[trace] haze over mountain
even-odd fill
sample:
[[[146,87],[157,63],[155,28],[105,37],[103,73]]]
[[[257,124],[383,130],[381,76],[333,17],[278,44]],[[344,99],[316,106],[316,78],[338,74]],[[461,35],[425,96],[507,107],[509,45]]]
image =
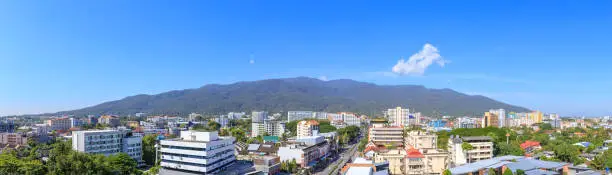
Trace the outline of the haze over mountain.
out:
[[[246,82],[240,82],[226,85],[212,84],[195,89],[177,90],[154,95],[137,95],[77,110],[59,112],[55,115],[71,114],[69,115],[107,114],[126,115],[141,112],[152,114],[186,115],[193,112],[212,114],[221,114],[234,111],[241,111],[264,110],[272,112],[284,112],[292,110],[304,110],[333,112],[346,111],[356,112],[371,115],[380,115],[382,110],[398,106],[407,107],[427,115],[482,115],[483,112],[493,108],[503,108],[509,111],[523,112],[529,110],[525,108],[502,103],[486,97],[477,95],[468,95],[448,89],[431,89],[416,85],[379,85],[344,79],[327,81],[312,78],[298,77],[299,78],[274,79]]]

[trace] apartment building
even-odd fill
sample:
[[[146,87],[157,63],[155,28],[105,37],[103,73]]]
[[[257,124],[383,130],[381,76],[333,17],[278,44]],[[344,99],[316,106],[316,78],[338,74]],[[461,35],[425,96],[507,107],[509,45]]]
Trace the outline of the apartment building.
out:
[[[451,136],[448,143],[448,147],[450,162],[451,167],[459,166],[468,163],[472,163],[483,160],[490,159],[493,157],[493,143],[491,138],[487,136],[473,136],[469,137]],[[465,150],[461,147],[463,143],[467,143],[471,145],[473,149],[471,150]]]
[[[284,121],[272,120],[268,120],[264,122],[266,131],[269,135],[281,137],[283,135],[285,131],[285,127],[286,123]]]
[[[74,128],[81,127],[85,122],[80,119],[74,118],[70,118],[71,129],[72,128]]]
[[[425,132],[421,131],[413,131],[406,134],[405,141],[406,147],[411,147],[418,150],[423,156],[422,160],[422,174],[440,174],[446,169],[447,165],[448,156],[448,152],[437,148],[437,135],[434,133]]]
[[[489,113],[493,114],[498,117],[497,118],[498,123],[497,126],[500,127],[508,127],[506,120],[506,113],[504,109],[491,109],[490,108]]]
[[[214,174],[226,168],[235,162],[234,147],[233,142],[236,140],[232,137],[219,137],[217,132],[207,132],[185,131],[181,131],[180,138],[165,140],[160,140],[161,150],[161,167],[159,174],[162,175],[170,175],[179,174],[183,175],[194,174]]]
[[[499,127],[499,118],[496,114],[489,112],[485,112],[484,116],[482,120],[482,127]]]
[[[308,121],[300,121],[297,125],[297,137],[300,138],[308,137],[313,136],[317,136],[319,132],[319,123],[315,120],[310,120]]]
[[[103,116],[102,115],[99,119],[98,117],[98,123],[103,124],[109,125],[111,127],[116,127],[120,125],[120,121],[119,117],[115,116],[107,115]]]
[[[252,124],[251,137],[263,136],[267,133],[269,135],[275,136],[279,136],[280,138],[285,131],[285,125],[286,123],[282,121],[267,119],[266,118],[263,122],[253,123]]]
[[[423,159],[426,157],[418,150],[413,148],[409,148],[411,149],[406,150],[405,163],[404,162],[405,166],[404,174],[411,175],[420,175],[425,174],[425,165]]]
[[[404,140],[403,137],[403,132],[404,128],[399,126],[388,126],[378,125],[376,124],[369,128],[369,141],[372,142],[377,145],[391,145],[398,146],[403,145]]]
[[[23,133],[0,133],[0,144],[7,145],[27,145],[27,136]]]
[[[251,125],[252,125],[251,132],[251,137],[256,137],[260,135],[264,135],[266,131],[266,125],[262,122],[252,122]]]
[[[392,126],[403,126],[405,123],[405,119],[409,118],[410,113],[409,109],[399,107],[395,107],[397,108],[389,109],[383,113],[385,114],[385,115],[389,120],[389,124],[390,122]]]
[[[436,149],[437,147],[437,135],[433,133],[430,133],[422,131],[411,131],[406,134],[405,141],[405,145],[408,145],[413,147],[416,149]]]
[[[46,124],[50,126],[51,130],[67,130],[71,128],[72,127],[72,123],[71,118],[65,117],[61,117],[63,118],[58,118],[50,119],[46,121]]]
[[[0,132],[14,132],[15,128],[15,125],[13,121],[11,120],[4,120],[0,121]]]
[[[264,121],[264,120],[268,118],[268,112],[262,111],[253,111],[251,115],[252,121],[254,123],[263,123]]]
[[[102,154],[106,156],[122,152],[127,154],[141,164],[143,163],[142,156],[142,137],[132,136],[130,130],[89,130],[85,131],[72,131],[72,148],[77,151],[87,153],[98,154]]]

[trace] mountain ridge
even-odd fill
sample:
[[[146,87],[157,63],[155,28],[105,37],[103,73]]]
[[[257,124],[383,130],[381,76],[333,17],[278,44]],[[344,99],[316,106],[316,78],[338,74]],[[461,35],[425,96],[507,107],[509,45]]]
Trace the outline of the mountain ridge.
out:
[[[305,77],[270,79],[252,81],[242,81],[229,84],[209,84],[196,88],[170,91],[152,95],[144,94],[139,94],[112,101],[105,102],[92,106],[74,110],[57,112],[51,115],[100,115],[104,114],[125,115],[141,112],[152,114],[185,115],[194,112],[212,114],[221,114],[233,111],[241,111],[264,110],[272,112],[284,112],[292,110],[301,110],[335,112],[348,111],[362,113],[368,115],[380,115],[382,110],[398,106],[407,107],[427,115],[446,115],[465,116],[482,115],[483,112],[493,108],[502,108],[508,111],[525,112],[529,109],[500,102],[481,95],[467,95],[448,88],[438,89],[431,89],[421,85],[379,85],[347,79],[324,81],[318,79]]]

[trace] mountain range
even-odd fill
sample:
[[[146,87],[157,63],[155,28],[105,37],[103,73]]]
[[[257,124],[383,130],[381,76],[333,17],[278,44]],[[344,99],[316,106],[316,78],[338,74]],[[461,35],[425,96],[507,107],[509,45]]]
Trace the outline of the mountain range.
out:
[[[504,103],[479,95],[468,95],[449,89],[431,89],[418,85],[379,85],[345,79],[326,81],[304,77],[296,78],[272,79],[244,82],[239,82],[225,85],[211,84],[194,89],[177,90],[153,95],[140,95],[130,96],[119,100],[106,102],[101,104],[76,110],[59,112],[53,115],[100,115],[104,114],[125,115],[143,112],[149,114],[186,115],[193,112],[208,114],[220,114],[231,112],[260,110],[285,113],[286,111],[299,110],[337,112],[344,111],[355,112],[368,115],[382,115],[383,110],[399,106],[431,116],[440,116],[444,115],[463,116],[483,115],[484,110],[503,108],[507,111],[524,112],[529,111],[529,109]]]

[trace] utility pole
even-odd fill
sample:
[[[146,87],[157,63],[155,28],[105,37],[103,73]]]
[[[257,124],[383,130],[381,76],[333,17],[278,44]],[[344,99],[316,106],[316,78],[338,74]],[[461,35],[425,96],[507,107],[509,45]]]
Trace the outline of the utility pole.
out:
[[[507,140],[507,144],[509,144],[509,138],[510,134],[508,133],[506,134]]]

